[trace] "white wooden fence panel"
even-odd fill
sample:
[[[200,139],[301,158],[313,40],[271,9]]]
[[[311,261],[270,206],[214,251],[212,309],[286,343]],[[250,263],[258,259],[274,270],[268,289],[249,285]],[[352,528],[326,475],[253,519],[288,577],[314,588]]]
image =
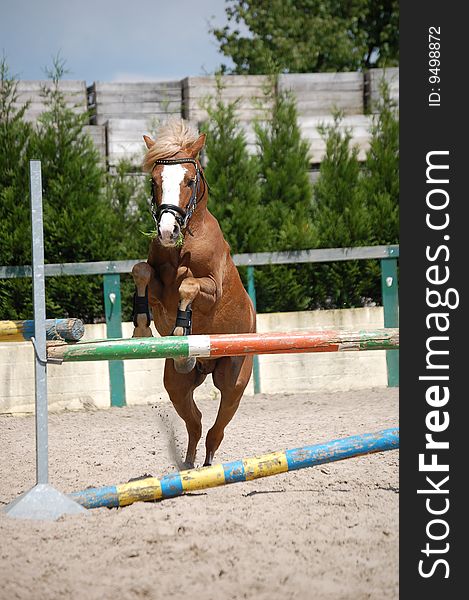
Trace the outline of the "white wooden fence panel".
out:
[[[393,68],[383,69],[372,69],[366,73],[367,103],[373,113],[376,111],[376,105],[380,96],[380,85],[383,80],[388,84],[391,98],[398,104],[399,102],[399,70],[398,66]]]
[[[31,122],[35,122],[41,114],[45,112],[47,108],[43,90],[51,90],[54,84],[48,80],[41,81],[19,80],[17,86],[17,98],[13,106],[17,109],[21,108],[28,102],[30,103],[25,113],[25,120]],[[67,80],[59,81],[59,90],[63,93],[66,106],[79,114],[87,112],[87,96],[86,85],[85,81]]]
[[[271,101],[266,94],[270,84],[268,76],[248,76],[230,75],[222,77],[222,84],[221,97],[224,102],[233,102],[237,100],[236,116],[241,120],[250,120],[264,116],[265,112],[270,110]],[[189,77],[183,80],[183,116],[189,120],[200,121],[207,119],[208,115],[204,105],[205,101],[210,98],[216,99],[217,93],[216,77]]]
[[[114,83],[96,82],[88,88],[88,100],[92,116],[92,124],[103,124],[110,119],[120,118],[127,119],[155,118],[161,120],[172,114],[181,115],[181,81],[170,81],[168,82],[146,82],[134,83],[118,82]]]
[[[302,137],[309,143],[310,149],[310,164],[319,164],[325,155],[326,145],[318,129],[322,125],[329,126],[333,124],[333,117],[329,115],[323,115],[314,117],[299,117],[298,121],[300,128]],[[351,115],[343,117],[339,128],[344,132],[348,129],[351,133],[351,145],[359,147],[358,157],[360,161],[364,160],[369,146],[372,117],[365,115]],[[250,154],[254,154],[258,152],[253,121],[246,121],[239,124],[245,133],[247,144],[247,149]]]
[[[133,164],[140,165],[143,159],[146,149],[143,138],[143,134],[152,135],[152,127],[151,120],[139,119],[109,119],[106,123],[107,147],[109,165],[114,166],[122,159],[130,160]]]
[[[103,165],[106,160],[106,133],[104,125],[88,125],[84,127],[84,132],[88,134],[92,138],[93,142],[101,157]]]
[[[363,74],[359,72],[351,72],[349,73],[313,73],[280,75],[278,85],[279,91],[288,90],[294,94],[297,100],[297,108],[300,116],[328,115],[335,109],[341,110],[345,115],[362,114],[364,110],[364,81]]]
[[[303,138],[309,142],[311,163],[316,164],[321,162],[325,154],[326,149],[326,145],[318,129],[322,125],[329,126],[333,124],[333,116],[318,116],[316,117],[306,117],[299,118],[299,124]],[[372,119],[370,116],[362,115],[351,115],[343,117],[339,127],[342,131],[350,130],[351,136],[351,145],[358,147],[358,160],[363,161],[366,157],[366,153],[369,147],[370,137],[370,130]]]
[[[209,117],[202,103],[210,97],[216,98],[217,92],[215,76],[200,77],[188,77],[181,81],[147,82],[96,82],[87,88],[85,82],[65,80],[58,83],[68,107],[80,113],[92,110],[91,125],[86,127],[101,155],[107,158],[110,165],[114,165],[122,158],[130,159],[139,165],[146,150],[142,138],[143,134],[153,135],[156,126],[170,115],[182,115],[196,125]],[[364,103],[373,110],[379,95],[379,83],[384,78],[389,84],[392,99],[399,100],[399,68],[371,69],[365,76],[361,73],[317,73],[280,75],[278,82],[278,90],[291,90],[296,99],[301,133],[311,146],[311,164],[318,164],[324,156],[325,145],[318,131],[319,124],[332,124],[331,111],[340,109],[345,115],[340,128],[351,128],[352,143],[359,147],[359,159],[363,160],[369,144],[371,117],[364,115]],[[257,152],[253,120],[264,120],[270,116],[272,105],[267,90],[272,91],[272,82],[267,75],[229,75],[222,77],[222,101],[237,102],[236,114],[245,133],[250,154]],[[16,108],[30,102],[25,119],[35,121],[46,109],[41,91],[44,86],[50,89],[53,84],[49,81],[19,81]]]

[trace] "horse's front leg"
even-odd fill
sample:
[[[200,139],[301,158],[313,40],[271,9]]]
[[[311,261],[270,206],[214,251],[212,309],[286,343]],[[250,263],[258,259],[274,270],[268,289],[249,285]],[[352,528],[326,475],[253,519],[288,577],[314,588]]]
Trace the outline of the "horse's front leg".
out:
[[[207,277],[200,278],[188,277],[181,282],[179,289],[179,300],[176,324],[172,334],[177,336],[190,334],[192,331],[192,304],[197,299],[198,306],[202,312],[208,312],[215,303],[217,299],[217,285],[214,279]],[[196,357],[190,357],[181,359],[174,359],[174,364],[175,370],[179,373],[188,373],[194,368],[196,361]]]
[[[162,285],[156,277],[154,269],[146,262],[139,262],[132,269],[132,274],[136,288],[136,292],[134,296],[133,315],[134,330],[133,337],[152,337],[152,333],[150,328],[151,316],[148,298],[150,288],[153,295],[158,295],[158,289]]]

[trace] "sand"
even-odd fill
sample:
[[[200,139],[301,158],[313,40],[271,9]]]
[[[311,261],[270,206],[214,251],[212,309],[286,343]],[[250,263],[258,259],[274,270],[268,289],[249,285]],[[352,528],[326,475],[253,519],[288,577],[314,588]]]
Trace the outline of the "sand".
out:
[[[34,417],[0,416],[0,599],[56,600],[85,598],[89,600],[170,598],[174,600],[190,597],[216,600],[261,599],[393,599],[398,597],[398,451],[379,453],[249,482],[202,491],[155,503],[140,503],[120,509],[93,509],[83,516],[65,516],[54,522],[22,521],[6,517],[1,508],[35,483]],[[147,473],[160,476],[177,468],[186,446],[185,428],[169,402],[164,400],[155,405],[53,414],[49,418],[50,483],[66,493],[89,487],[121,483]],[[244,398],[217,454],[215,463],[324,441],[350,435],[374,431],[398,425],[398,393],[396,389],[373,389],[348,392],[263,395]],[[205,433],[215,418],[218,402],[213,399],[200,400]],[[204,447],[200,443],[197,461],[204,460]]]

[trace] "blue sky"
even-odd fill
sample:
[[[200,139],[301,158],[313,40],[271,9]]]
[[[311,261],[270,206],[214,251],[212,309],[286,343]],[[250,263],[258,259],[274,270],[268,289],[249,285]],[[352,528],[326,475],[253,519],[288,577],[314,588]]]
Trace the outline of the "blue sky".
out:
[[[5,56],[11,73],[20,79],[46,79],[44,68],[52,66],[52,59],[59,51],[69,71],[65,78],[91,81],[134,81],[166,79],[179,79],[189,75],[201,75],[212,72],[222,63],[231,65],[230,60],[218,53],[216,40],[209,32],[209,22],[219,26],[227,23],[224,0],[89,0],[0,0],[0,54]]]

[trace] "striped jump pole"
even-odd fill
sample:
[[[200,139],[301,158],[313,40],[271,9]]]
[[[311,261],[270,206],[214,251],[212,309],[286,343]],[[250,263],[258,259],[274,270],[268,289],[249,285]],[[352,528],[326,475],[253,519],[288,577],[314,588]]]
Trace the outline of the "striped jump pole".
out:
[[[393,428],[371,433],[357,435],[320,444],[266,454],[261,456],[195,469],[187,470],[169,474],[159,479],[151,477],[114,486],[87,489],[70,495],[73,500],[86,508],[126,506],[139,501],[150,501],[166,499],[182,495],[186,492],[198,490],[246,481],[354,457],[366,454],[396,449],[399,447],[399,428]]]
[[[286,332],[207,335],[173,336],[157,338],[137,338],[79,343],[74,345],[62,344],[48,344],[47,357],[52,362],[66,362],[160,358],[211,357],[286,353],[335,352],[395,349],[399,347],[399,328],[359,331],[332,330],[316,331],[302,331]]]
[[[47,340],[55,340],[78,341],[83,337],[85,329],[82,321],[74,318],[68,319],[47,319],[45,322]],[[0,322],[0,342],[10,342],[29,341],[35,334],[34,320],[6,320]]]

